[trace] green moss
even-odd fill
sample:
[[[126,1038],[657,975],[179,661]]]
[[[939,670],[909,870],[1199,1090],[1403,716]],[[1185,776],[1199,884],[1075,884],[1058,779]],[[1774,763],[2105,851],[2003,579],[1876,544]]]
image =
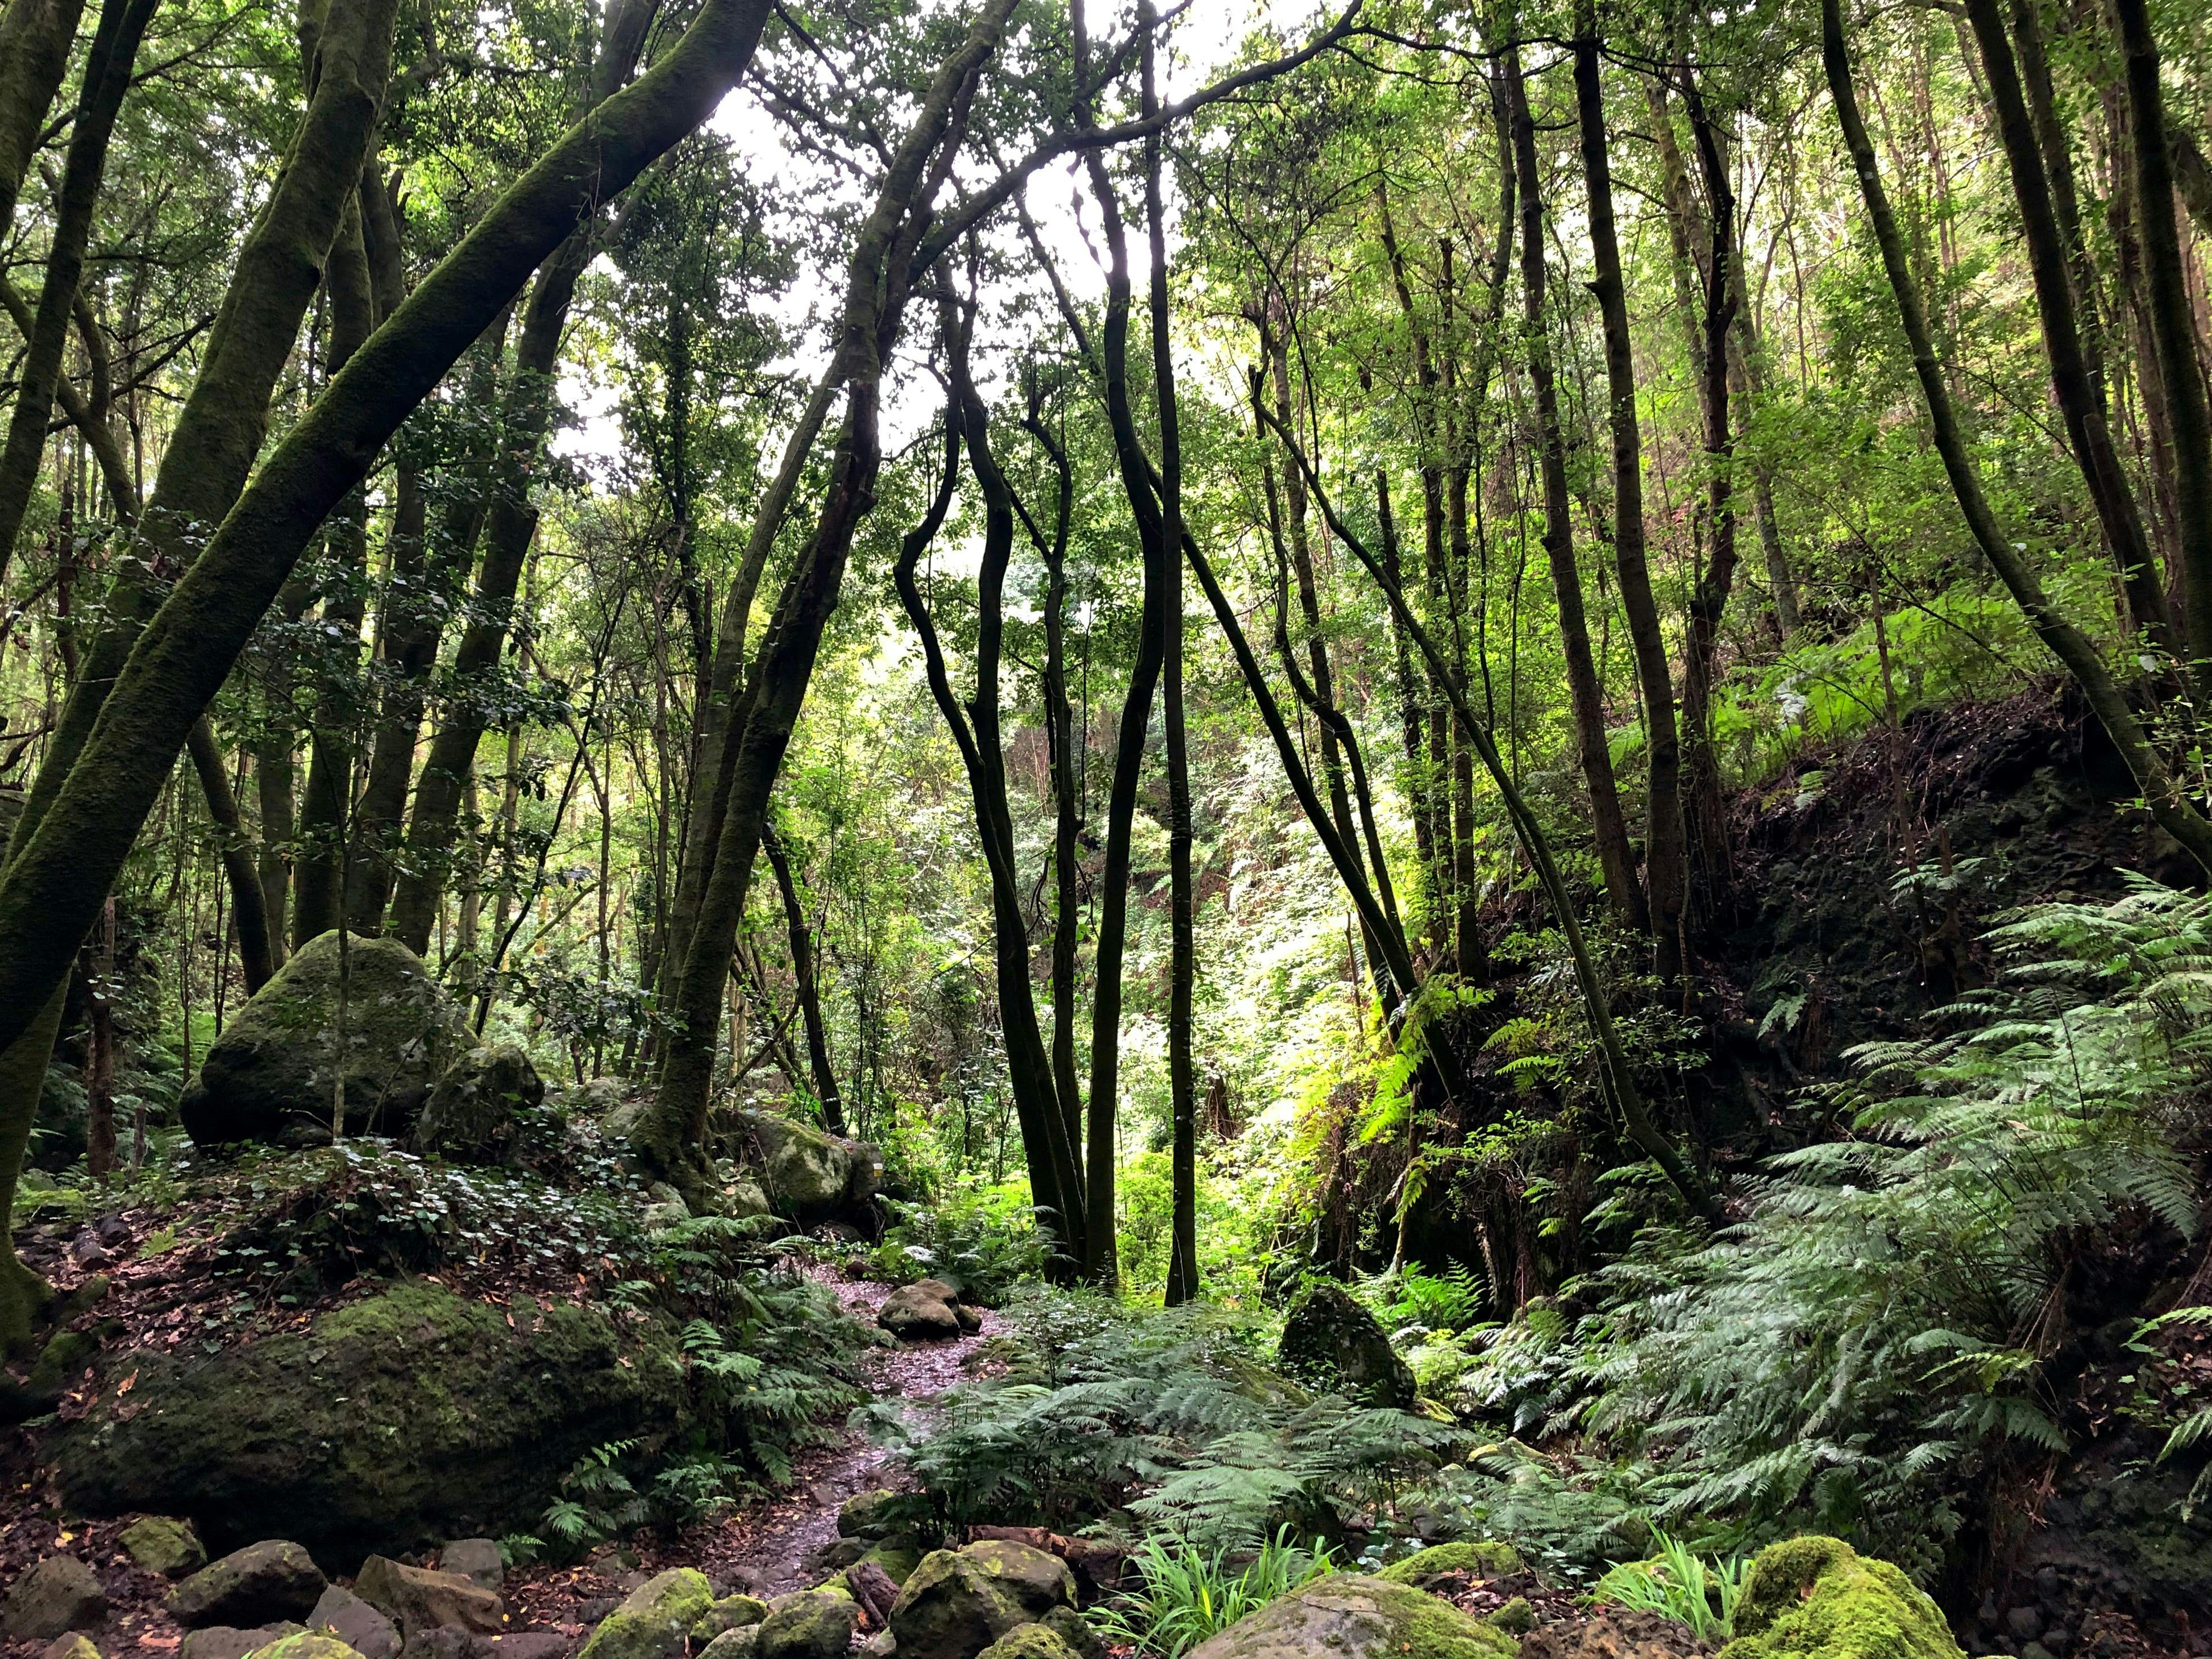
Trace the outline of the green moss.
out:
[[[1076,1659],[1075,1651],[1059,1633],[1040,1623],[1021,1625],[1006,1633],[984,1650],[978,1659]]]
[[[1477,1620],[1442,1599],[1410,1587],[1368,1579],[1362,1585],[1377,1585],[1374,1593],[1381,1611],[1395,1626],[1392,1650],[1405,1659],[1511,1659],[1518,1653],[1518,1641],[1500,1630]]]
[[[921,1557],[921,1551],[892,1542],[876,1544],[860,1558],[860,1561],[878,1565],[895,1584],[903,1586],[919,1565]]]
[[[191,1515],[216,1545],[287,1536],[337,1556],[416,1547],[441,1539],[501,1532],[540,1513],[562,1472],[591,1448],[611,1439],[666,1433],[678,1426],[684,1394],[673,1334],[657,1322],[620,1334],[605,1315],[583,1306],[515,1301],[511,1312],[459,1298],[434,1285],[403,1285],[322,1316],[309,1330],[268,1332],[215,1356],[126,1352],[108,1366],[109,1378],[137,1377],[127,1398],[104,1386],[90,1413],[55,1443],[54,1456],[70,1505],[92,1514],[142,1510]]]
[[[1484,1622],[1494,1628],[1516,1637],[1525,1635],[1534,1627],[1535,1620],[1532,1606],[1525,1596],[1516,1596],[1508,1601],[1486,1617]]]
[[[692,1626],[690,1634],[694,1644],[706,1643],[727,1632],[757,1626],[767,1616],[768,1606],[763,1600],[738,1593],[715,1601]]]
[[[1960,1651],[1936,1605],[1891,1563],[1860,1556],[1849,1545],[1832,1538],[1808,1534],[1771,1546],[1758,1556],[1735,1620],[1738,1638],[1723,1650],[1724,1659],[1960,1659]]]
[[[332,1635],[319,1632],[307,1632],[285,1636],[246,1655],[246,1659],[361,1659],[357,1650]]]
[[[1417,1585],[1428,1578],[1462,1571],[1481,1579],[1505,1576],[1523,1571],[1523,1562],[1512,1547],[1500,1540],[1485,1540],[1447,1543],[1425,1548],[1381,1571],[1377,1577],[1392,1583]]]

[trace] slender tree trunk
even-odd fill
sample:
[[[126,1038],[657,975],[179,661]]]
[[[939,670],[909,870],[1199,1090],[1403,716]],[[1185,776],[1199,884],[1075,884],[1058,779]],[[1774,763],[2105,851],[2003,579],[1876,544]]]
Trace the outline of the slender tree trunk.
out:
[[[1525,345],[1540,427],[1545,502],[1544,542],[1557,597],[1561,641],[1582,766],[1591,803],[1593,836],[1608,894],[1621,921],[1640,932],[1650,931],[1650,914],[1636,866],[1613,769],[1605,725],[1603,692],[1592,655],[1575,551],[1564,438],[1547,334],[1543,213],[1533,122],[1516,49],[1504,58],[1510,101],[1513,163],[1519,182]]]
[[[1672,676],[1648,566],[1643,502],[1641,441],[1636,404],[1634,359],[1615,223],[1595,9],[1590,0],[1579,0],[1572,47],[1582,156],[1589,202],[1589,232],[1605,344],[1613,466],[1615,565],[1622,607],[1631,639],[1643,705],[1647,762],[1646,890],[1658,972],[1670,981],[1680,975],[1688,869],[1680,796],[1680,745],[1674,710]]]
[[[388,931],[418,954],[423,953],[450,876],[463,794],[483,734],[497,723],[495,708],[478,688],[497,672],[506,649],[510,617],[538,521],[531,489],[540,471],[557,400],[555,373],[575,288],[597,246],[595,212],[549,256],[531,291],[516,350],[496,492],[489,504],[471,616],[451,667],[458,694],[431,744],[418,780],[408,835],[406,868],[397,884]],[[611,8],[577,117],[581,124],[622,87],[637,60],[658,0],[624,0]]]
[[[65,76],[82,10],[82,0],[10,0],[0,15],[0,242],[7,240],[23,179],[40,145],[48,112]]]
[[[138,46],[159,0],[103,0],[99,23],[88,56],[53,216],[40,296],[16,380],[15,401],[0,459],[0,580],[4,579],[38,473],[82,276],[86,249],[104,175],[110,137],[131,75]]]
[[[2181,557],[2180,585],[2187,647],[2200,699],[2212,676],[2212,428],[2174,211],[2173,170],[2166,126],[2158,51],[2144,0],[2115,0],[2125,62],[2148,307],[2175,453],[2176,520]]]
[[[1823,59],[1835,109],[1928,405],[1932,434],[1960,507],[1978,546],[2041,640],[2069,672],[2131,774],[2152,816],[2209,874],[2212,874],[2212,823],[2188,798],[2149,742],[2095,647],[2043,592],[2039,580],[1999,526],[1984,495],[1955,416],[1906,251],[1856,102],[1839,0],[1823,0]]]
[[[224,760],[207,719],[204,716],[189,729],[186,745],[219,836],[219,851],[233,899],[242,974],[248,995],[258,990],[272,975],[276,966],[272,931],[252,838],[246,831]]]
[[[1996,125],[2005,150],[2026,242],[2053,388],[2074,453],[2096,510],[2106,546],[2127,592],[2131,620],[2166,649],[2174,647],[2158,576],[2133,491],[2111,440],[2103,400],[2084,349],[2063,237],[2052,202],[2050,184],[1997,0],[1966,0],[1966,9],[1979,48]]]
[[[788,944],[793,968],[794,990],[805,1026],[813,1085],[825,1126],[834,1133],[846,1133],[840,1095],[828,1048],[826,1030],[818,994],[811,933],[788,858],[771,823],[763,826],[763,844],[778,884],[786,918]],[[742,1060],[742,1049],[733,1048],[733,1059]]]

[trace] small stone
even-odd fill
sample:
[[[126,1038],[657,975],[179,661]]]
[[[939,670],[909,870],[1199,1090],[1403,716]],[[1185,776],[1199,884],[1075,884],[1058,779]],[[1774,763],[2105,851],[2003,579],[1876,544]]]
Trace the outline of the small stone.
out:
[[[980,1659],[1078,1659],[1075,1651],[1051,1628],[1041,1623],[1030,1623],[1015,1627],[983,1650]]]
[[[178,1650],[177,1659],[244,1659],[286,1635],[300,1633],[303,1626],[286,1621],[253,1628],[240,1628],[226,1626],[213,1626],[186,1632]]]
[[[173,1579],[197,1571],[208,1561],[205,1549],[188,1520],[167,1516],[146,1516],[122,1530],[118,1540],[137,1565],[145,1571]]]
[[[367,1559],[356,1579],[355,1594],[392,1619],[406,1638],[447,1626],[493,1634],[505,1628],[505,1608],[499,1595],[459,1574],[410,1566],[380,1555]]]
[[[288,1540],[269,1540],[234,1551],[181,1581],[170,1591],[167,1605],[171,1615],[184,1626],[252,1625],[301,1619],[313,1609],[327,1584],[324,1575],[301,1547]]]
[[[2051,1653],[2039,1641],[2030,1641],[2022,1645],[2019,1659],[2052,1659]]]
[[[878,1324],[903,1341],[956,1338],[962,1334],[951,1288],[935,1279],[925,1279],[895,1291],[885,1300],[878,1315]]]
[[[93,1642],[80,1632],[72,1632],[58,1638],[43,1650],[40,1659],[103,1659],[100,1650]]]
[[[715,1600],[691,1628],[690,1638],[695,1644],[710,1642],[723,1633],[759,1625],[769,1611],[766,1601],[744,1594],[734,1594]]]
[[[566,1659],[571,1645],[570,1638],[553,1632],[520,1632],[483,1639],[483,1650],[494,1659]]]
[[[890,1630],[886,1629],[877,1632],[862,1642],[858,1650],[872,1659],[890,1659],[897,1650],[896,1638]]]
[[[1072,1607],[1060,1607],[1050,1610],[1038,1623],[1056,1634],[1081,1659],[1106,1659],[1107,1644],[1079,1612]]]
[[[250,1653],[246,1659],[363,1659],[354,1648],[335,1637],[321,1632],[307,1631],[282,1636],[273,1642]]]
[[[78,1628],[98,1624],[107,1611],[107,1598],[98,1578],[85,1563],[70,1555],[46,1556],[22,1574],[9,1594],[0,1626],[10,1639],[46,1641]]]
[[[471,1538],[453,1540],[446,1545],[439,1556],[439,1568],[442,1571],[464,1577],[483,1588],[495,1591],[504,1586],[505,1561],[496,1540],[487,1538]]]
[[[1532,1606],[1525,1596],[1514,1596],[1488,1615],[1485,1621],[1495,1628],[1514,1636],[1525,1635],[1534,1627],[1535,1620]]]
[[[647,1582],[605,1617],[582,1650],[578,1659],[679,1659],[685,1652],[690,1632],[712,1609],[712,1589],[703,1573],[685,1567],[663,1572]]]
[[[403,1645],[401,1659],[485,1659],[489,1638],[457,1626],[443,1626],[410,1632]]]
[[[2006,1614],[2002,1624],[2006,1632],[2016,1640],[2025,1643],[2033,1641],[2042,1632],[2043,1619],[2039,1609],[2033,1606],[2020,1606],[2011,1608]]]
[[[811,1572],[830,1573],[842,1570],[861,1559],[870,1551],[868,1541],[857,1538],[838,1537],[811,1553],[806,1559],[806,1567]]]
[[[749,1626],[726,1631],[715,1636],[701,1652],[698,1659],[757,1659],[759,1641],[758,1626]]]
[[[879,1488],[854,1493],[838,1508],[837,1529],[842,1535],[873,1540],[882,1539],[901,1528],[893,1516],[902,1494]]]
[[[112,1259],[111,1253],[91,1230],[87,1229],[77,1235],[72,1241],[70,1249],[70,1259],[81,1268],[96,1268],[107,1265]]]
[[[363,1659],[397,1659],[402,1650],[402,1637],[392,1621],[380,1609],[343,1587],[332,1585],[325,1591],[307,1621],[312,1629],[329,1631],[358,1652]]]

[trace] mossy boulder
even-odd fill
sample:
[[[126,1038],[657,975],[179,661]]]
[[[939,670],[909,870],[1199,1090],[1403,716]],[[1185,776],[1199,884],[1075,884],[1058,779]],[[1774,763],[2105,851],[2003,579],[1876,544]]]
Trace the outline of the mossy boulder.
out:
[[[174,1516],[148,1516],[123,1528],[117,1540],[141,1570],[173,1579],[192,1572],[206,1564],[207,1553],[189,1522]]]
[[[1389,1582],[1420,1586],[1433,1579],[1460,1573],[1480,1578],[1504,1577],[1523,1570],[1522,1559],[1511,1546],[1498,1540],[1458,1541],[1430,1547],[1382,1570],[1376,1576]]]
[[[431,1091],[453,1062],[474,1045],[470,1030],[418,957],[397,940],[348,936],[345,945],[343,1016],[341,1021],[339,935],[334,931],[310,941],[231,1018],[179,1101],[180,1120],[196,1144],[204,1146],[249,1142],[290,1145],[317,1145],[329,1139],[337,1085],[344,1083],[344,1127],[349,1134],[404,1135],[410,1130]]]
[[[757,1164],[766,1194],[775,1212],[805,1223],[835,1219],[868,1209],[881,1180],[882,1157],[873,1146],[834,1135],[793,1118],[763,1110],[740,1113],[739,1144],[732,1149],[744,1162]]]
[[[517,1133],[516,1111],[538,1108],[544,1097],[544,1085],[524,1050],[516,1044],[471,1048],[453,1061],[438,1079],[422,1106],[413,1136],[416,1151],[457,1164],[494,1166],[507,1162],[514,1152]]]
[[[907,1539],[897,1538],[874,1544],[861,1555],[855,1565],[872,1564],[880,1568],[894,1584],[903,1587],[917,1568],[922,1558],[922,1552]]]
[[[695,1644],[708,1643],[725,1632],[757,1626],[767,1617],[769,1604],[759,1598],[740,1593],[715,1600],[692,1627],[691,1638]]]
[[[1188,1659],[1306,1659],[1323,1652],[1335,1659],[1514,1659],[1519,1645],[1513,1637],[1474,1618],[1437,1596],[1378,1577],[1334,1575],[1313,1581],[1194,1648]]]
[[[1024,1545],[975,1543],[957,1551],[939,1550],[926,1555],[904,1583],[890,1614],[889,1627],[896,1639],[899,1659],[971,1659],[1015,1627],[1039,1620],[1056,1605],[1073,1605],[1073,1579],[1063,1562]]]
[[[71,1555],[52,1555],[43,1558],[21,1573],[9,1590],[0,1619],[0,1633],[12,1640],[46,1641],[73,1629],[98,1624],[106,1615],[109,1601],[98,1577],[88,1565]]]
[[[380,1555],[372,1555],[364,1562],[356,1580],[355,1595],[396,1622],[404,1637],[448,1626],[488,1634],[498,1633],[505,1624],[505,1611],[500,1595],[459,1574],[411,1566]]]
[[[1060,1632],[1041,1622],[1018,1626],[984,1650],[981,1659],[1079,1659],[1077,1651]]]
[[[661,1437],[679,1426],[685,1392],[674,1331],[652,1320],[621,1331],[599,1310],[519,1297],[505,1310],[462,1299],[432,1284],[404,1285],[324,1314],[305,1330],[263,1331],[216,1354],[128,1351],[113,1360],[85,1417],[50,1445],[67,1504],[88,1515],[144,1510],[186,1513],[217,1547],[283,1531],[337,1563],[355,1561],[371,1550],[412,1550],[457,1534],[504,1532],[539,1516],[574,1460],[609,1439]]]
[[[1813,1534],[1771,1545],[1756,1558],[1734,1621],[1737,1638],[1723,1650],[1723,1659],[1960,1659],[1961,1651],[1936,1603],[1892,1563],[1861,1556],[1844,1540]]]
[[[579,1659],[679,1659],[686,1653],[691,1631],[710,1613],[715,1600],[706,1576],[694,1569],[680,1568],[662,1572],[630,1594],[617,1610],[604,1619],[580,1653]]]
[[[908,1341],[957,1338],[963,1333],[952,1287],[936,1279],[926,1279],[891,1291],[878,1311],[878,1324],[897,1338]]]
[[[336,1636],[322,1632],[308,1631],[284,1636],[266,1645],[252,1650],[246,1659],[364,1659],[358,1650]]]
[[[398,1659],[404,1643],[399,1628],[383,1611],[341,1586],[332,1585],[325,1590],[307,1618],[308,1628],[335,1635],[366,1659]]]
[[[306,1627],[293,1621],[279,1621],[264,1626],[243,1628],[224,1626],[207,1626],[185,1632],[174,1659],[243,1659],[285,1636],[301,1633]]]
[[[842,1659],[848,1650],[860,1609],[849,1595],[818,1589],[777,1597],[769,1604],[768,1612],[757,1628],[758,1659]]]
[[[698,1659],[756,1659],[759,1644],[757,1626],[749,1626],[723,1632],[713,1638],[699,1653]]]
[[[1278,1349],[1278,1367],[1286,1376],[1309,1389],[1339,1393],[1363,1405],[1409,1409],[1418,1396],[1412,1369],[1395,1350],[1377,1319],[1340,1285],[1322,1280],[1308,1289],[1289,1309]]]

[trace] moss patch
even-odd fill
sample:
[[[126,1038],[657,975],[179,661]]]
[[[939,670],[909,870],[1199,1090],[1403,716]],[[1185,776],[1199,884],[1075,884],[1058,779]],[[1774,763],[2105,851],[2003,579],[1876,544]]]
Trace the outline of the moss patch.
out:
[[[1492,1540],[1454,1542],[1431,1547],[1382,1570],[1376,1576],[1391,1583],[1418,1585],[1427,1579],[1448,1574],[1466,1573],[1479,1579],[1502,1577],[1523,1571],[1522,1559],[1510,1545]]]
[[[1515,1638],[1419,1589],[1374,1577],[1335,1576],[1315,1581],[1193,1649],[1191,1659],[1305,1659],[1324,1651],[1336,1659],[1514,1659],[1520,1645]]]
[[[1739,1637],[1723,1650],[1723,1659],[1960,1659],[1960,1650],[1936,1604],[1891,1563],[1861,1556],[1839,1539],[1809,1534],[1771,1546],[1758,1556],[1735,1621]]]

